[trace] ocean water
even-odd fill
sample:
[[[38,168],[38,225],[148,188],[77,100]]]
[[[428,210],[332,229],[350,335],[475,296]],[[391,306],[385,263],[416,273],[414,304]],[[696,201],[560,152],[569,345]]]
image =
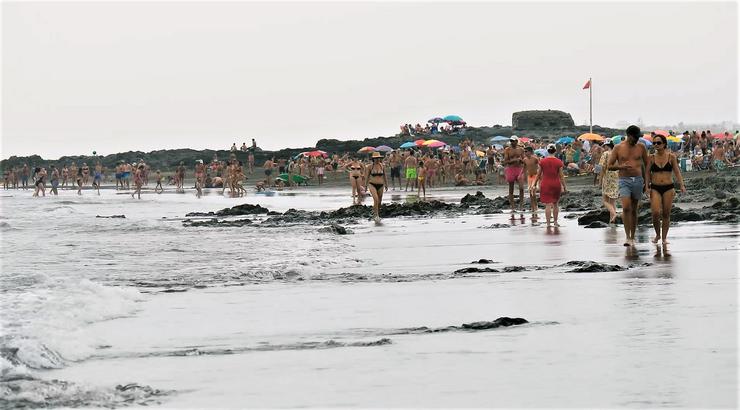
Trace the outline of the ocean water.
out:
[[[63,191],[58,198],[30,198],[30,192],[1,192],[2,273],[0,279],[0,407],[158,406],[172,407],[738,407],[738,225],[704,223],[679,224],[671,228],[671,244],[665,249],[649,244],[650,230],[640,229],[636,249],[621,247],[622,229],[585,229],[568,219],[558,231],[518,220],[510,228],[486,229],[493,224],[510,224],[506,215],[387,219],[380,227],[366,221],[346,226],[354,233],[340,236],[320,231],[316,224],[275,227],[183,227],[186,212],[215,210],[247,202],[281,212],[290,208],[318,210],[350,205],[346,191],[332,187],[226,199],[213,191],[198,201],[192,194],[145,195],[141,201],[106,189],[101,196]],[[574,273],[563,263],[576,259],[622,265],[627,270],[602,273]],[[462,323],[490,321],[502,316],[526,318],[529,324],[476,331],[459,328]],[[464,192],[444,189],[429,196],[457,202]],[[454,271],[471,266],[491,267],[501,272],[459,274]],[[413,200],[413,196],[389,192],[387,200]],[[474,265],[469,262],[483,258],[495,260],[491,265]],[[125,219],[95,218],[123,214]]]

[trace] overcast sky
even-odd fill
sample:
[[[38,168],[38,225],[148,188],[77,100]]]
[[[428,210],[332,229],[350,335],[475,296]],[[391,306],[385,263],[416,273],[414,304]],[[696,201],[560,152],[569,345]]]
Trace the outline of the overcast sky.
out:
[[[37,153],[49,159],[63,155],[177,148],[224,148],[255,138],[263,149],[312,146],[320,138],[352,139],[396,134],[400,123],[422,123],[431,117],[458,114],[472,126],[510,124],[512,111],[555,108],[572,113],[577,124],[588,119],[588,92],[581,89],[589,76],[594,78],[594,123],[606,126],[641,117],[646,124],[738,121],[737,10],[736,2],[704,3],[277,3],[139,2],[21,3],[2,2],[2,157]]]

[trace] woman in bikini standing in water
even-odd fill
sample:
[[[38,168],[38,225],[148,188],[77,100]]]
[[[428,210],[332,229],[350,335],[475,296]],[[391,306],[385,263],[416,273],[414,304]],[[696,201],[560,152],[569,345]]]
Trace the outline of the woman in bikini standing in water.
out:
[[[349,174],[349,178],[352,190],[353,205],[357,204],[361,204],[362,200],[361,193],[362,179],[364,172],[364,168],[362,164],[356,159],[353,159],[348,168]]]
[[[667,235],[670,223],[670,214],[675,193],[673,175],[678,180],[681,192],[685,194],[686,190],[677,160],[675,155],[667,151],[667,139],[661,135],[656,135],[653,139],[653,143],[656,152],[652,155],[648,157],[647,178],[647,183],[649,187],[653,225],[656,235],[651,242],[656,243],[662,239],[663,244],[668,244]]]
[[[376,224],[380,223],[379,210],[384,190],[387,191],[388,187],[386,175],[384,171],[384,165],[382,161],[382,155],[378,152],[374,152],[372,155],[372,164],[367,168],[366,175],[367,186],[374,200],[373,209],[374,219]]]

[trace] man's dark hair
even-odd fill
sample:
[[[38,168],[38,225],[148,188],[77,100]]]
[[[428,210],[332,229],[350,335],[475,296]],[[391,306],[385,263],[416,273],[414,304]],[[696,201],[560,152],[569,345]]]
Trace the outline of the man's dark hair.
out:
[[[525,149],[525,151],[533,152],[534,151],[532,147],[530,146],[526,146]]]
[[[640,128],[634,125],[630,125],[626,130],[626,135],[628,136],[632,136],[638,138],[642,135]]]

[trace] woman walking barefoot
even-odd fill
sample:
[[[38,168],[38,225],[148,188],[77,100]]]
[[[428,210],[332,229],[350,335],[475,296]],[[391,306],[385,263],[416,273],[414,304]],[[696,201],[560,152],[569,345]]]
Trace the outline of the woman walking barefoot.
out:
[[[559,209],[559,200],[562,192],[567,192],[563,171],[564,165],[562,161],[554,156],[556,152],[556,148],[554,144],[550,144],[547,150],[548,156],[540,161],[540,167],[535,182],[535,186],[540,183],[540,202],[545,203],[545,215],[548,228],[551,223],[551,216],[554,220],[554,226],[559,227],[558,219]]]
[[[384,190],[387,191],[388,187],[386,175],[384,171],[384,165],[382,162],[382,155],[378,152],[374,152],[372,155],[372,164],[366,169],[366,179],[369,190],[374,200],[373,209],[374,219],[376,224],[380,224],[379,210]]]
[[[607,168],[608,161],[614,146],[613,140],[608,140],[604,145],[604,150],[601,156],[599,165],[602,167],[598,177],[601,181],[602,195],[602,200],[605,207],[609,212],[610,216],[609,223],[612,224],[616,221],[616,200],[619,196],[618,187],[618,171],[609,171]]]
[[[661,135],[655,135],[653,142],[655,153],[648,158],[647,181],[650,191],[652,218],[653,225],[656,235],[651,242],[657,243],[662,239],[663,244],[668,244],[667,236],[670,224],[670,214],[675,193],[673,175],[678,181],[682,193],[686,193],[686,190],[677,160],[675,155],[667,151],[667,139]]]
[[[348,168],[350,184],[352,189],[352,195],[353,205],[361,203],[361,186],[363,182],[362,180],[364,172],[363,171],[363,166],[356,158],[353,159]]]

